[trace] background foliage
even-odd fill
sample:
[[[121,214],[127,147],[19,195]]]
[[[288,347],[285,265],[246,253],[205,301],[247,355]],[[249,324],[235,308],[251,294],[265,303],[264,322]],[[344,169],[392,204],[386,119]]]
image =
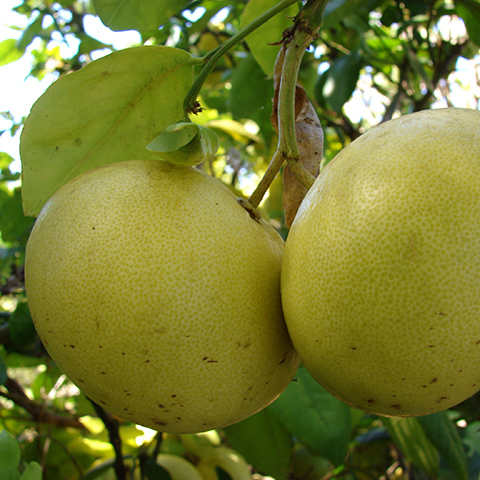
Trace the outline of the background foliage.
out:
[[[50,360],[34,332],[25,297],[23,269],[25,245],[34,220],[22,214],[20,175],[9,153],[0,151],[0,477],[29,480],[142,478],[153,479],[171,478],[154,460],[158,454],[172,454],[198,466],[217,455],[233,459],[236,453],[247,460],[254,478],[309,480],[325,478],[366,479],[478,479],[480,470],[480,397],[476,395],[452,410],[420,418],[384,419],[354,410],[332,398],[301,367],[293,383],[271,406],[251,418],[220,431],[202,435],[162,435],[112,417],[92,405]],[[423,109],[453,106],[480,109],[480,3],[476,0],[330,0],[319,36],[305,55],[299,78],[317,112],[325,131],[324,163],[368,128],[395,116]],[[89,18],[96,15],[112,30],[133,29],[139,31],[139,45],[171,45],[197,58],[202,57],[233,36],[241,27],[278,2],[270,0],[230,1],[216,0],[145,0],[139,9],[134,1],[115,2],[104,0],[23,0],[14,9],[28,23],[25,29],[10,24],[12,35],[0,43],[0,68],[27,55],[31,60],[30,76],[39,79],[63,76],[89,65],[93,60],[113,51],[113,46],[100,42],[86,26]],[[283,30],[292,24],[285,12],[226,54],[206,81],[199,96],[204,109],[194,120],[217,131],[221,146],[217,155],[201,167],[223,181],[239,195],[248,195],[262,176],[275,149],[277,136],[270,123],[273,65]],[[283,187],[278,177],[261,206],[263,214],[286,235],[281,195]],[[70,105],[91,101],[92,119],[74,121],[94,122],[95,100],[80,81],[75,98],[66,98],[50,106],[68,116]],[[3,139],[21,129],[24,121],[7,112],[1,113],[8,126],[1,134]],[[219,462],[208,478],[230,479],[236,476],[226,463]],[[297,12],[301,2],[287,10],[291,17]],[[129,92],[120,91],[118,101],[125,99]],[[176,105],[160,105],[175,112]],[[62,54],[67,43],[69,55]]]

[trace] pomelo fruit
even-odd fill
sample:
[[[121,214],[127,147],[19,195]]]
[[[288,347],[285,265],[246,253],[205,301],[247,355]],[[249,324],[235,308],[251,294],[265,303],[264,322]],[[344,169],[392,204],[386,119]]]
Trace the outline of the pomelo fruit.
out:
[[[263,220],[254,218],[239,205],[231,191],[217,179],[192,168],[175,166],[162,161],[139,160],[111,164],[82,174],[61,187],[46,203],[37,220],[28,242],[26,254],[26,288],[29,306],[39,336],[55,362],[86,395],[109,411],[123,418],[161,431],[177,433],[196,432],[218,428],[240,421],[267,406],[287,387],[299,364],[283,319],[280,294],[280,269],[284,242],[275,230]]]
[[[449,408],[468,398],[480,389],[480,111],[449,108],[415,113],[376,126],[346,147],[322,171],[303,201],[287,238],[282,270],[282,295],[285,317],[292,340],[302,360],[314,378],[331,393],[352,406],[380,415],[393,416],[413,416],[424,415]]]

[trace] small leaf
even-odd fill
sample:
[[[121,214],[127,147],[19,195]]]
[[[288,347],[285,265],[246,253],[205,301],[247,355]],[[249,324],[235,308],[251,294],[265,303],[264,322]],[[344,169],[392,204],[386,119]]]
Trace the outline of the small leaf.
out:
[[[223,429],[228,441],[246,460],[250,464],[257,470],[264,475],[271,476],[278,480],[285,478],[289,467],[289,462],[292,452],[292,441],[291,436],[274,414],[270,411],[270,407],[267,408],[247,419]]]
[[[60,78],[35,103],[27,119],[21,136],[22,182],[23,209],[27,215],[37,215],[48,198],[62,185],[80,173],[105,164],[121,161],[145,158],[155,158],[155,154],[148,152],[145,148],[147,144],[168,126],[184,116],[183,100],[193,78],[193,67],[189,64],[190,54],[180,49],[161,46],[143,46],[118,51],[92,62],[80,70]]]
[[[443,411],[426,416],[417,418],[425,432],[427,437],[448,463],[458,476],[459,480],[468,480],[468,462],[466,454],[458,432],[448,416],[447,411]]]
[[[41,465],[34,461],[31,461],[27,466],[20,478],[20,480],[42,480],[42,470]]]
[[[175,164],[187,166],[195,166],[214,156],[219,147],[219,140],[216,133],[208,128],[187,122],[179,122],[169,126],[147,146],[148,150],[159,154],[162,159]]]
[[[20,59],[24,52],[17,47],[17,41],[14,39],[6,39],[0,43],[0,67],[16,61]]]
[[[275,62],[280,46],[274,44],[281,41],[283,37],[283,31],[293,24],[291,18],[295,16],[298,12],[298,5],[292,5],[292,6],[276,15],[249,35],[245,40],[253,56],[267,76],[272,76],[274,69]],[[250,0],[245,7],[241,17],[242,26],[245,26],[276,5],[279,0]]]
[[[145,476],[149,480],[172,480],[172,476],[170,474],[166,469],[159,465],[157,465],[153,459],[149,459],[146,463],[144,469]]]
[[[438,452],[427,437],[418,419],[414,417],[407,418],[382,418],[382,422],[385,426],[392,439],[408,460],[412,462],[419,468],[426,473],[432,478],[437,478],[439,463],[439,457]]]
[[[0,433],[0,472],[8,471],[12,470],[16,470],[20,461],[20,448],[16,439],[6,430],[2,430]]]
[[[335,398],[323,389],[311,376],[304,366],[299,368],[296,377],[296,381],[292,382],[274,403],[269,407],[289,432],[307,445],[315,454],[328,459],[337,466],[343,463],[348,451],[351,434],[351,412],[348,406]]]
[[[150,0],[146,2],[137,0],[94,0],[94,6],[97,14],[105,25],[114,31],[133,30],[142,31],[156,30],[165,23],[173,16],[178,13],[188,4],[190,0]]]

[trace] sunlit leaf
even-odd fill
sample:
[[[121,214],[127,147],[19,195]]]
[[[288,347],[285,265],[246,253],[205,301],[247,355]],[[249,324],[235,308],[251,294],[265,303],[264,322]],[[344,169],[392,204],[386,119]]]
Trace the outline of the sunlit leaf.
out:
[[[282,394],[270,407],[273,412],[280,420],[289,432],[309,446],[314,453],[328,459],[335,465],[339,465],[344,462],[348,449],[351,432],[351,412],[348,406],[335,398],[326,391],[315,381],[304,367],[300,367],[295,377],[296,381],[292,382]]]
[[[18,60],[22,57],[23,53],[24,52],[17,47],[17,41],[14,39],[6,39],[0,43],[0,67]]]
[[[30,462],[27,466],[25,470],[23,472],[20,478],[20,480],[42,480],[42,469],[39,463],[35,462]]]
[[[95,9],[98,15],[104,24],[114,31],[131,30],[145,31],[156,30],[172,17],[183,9],[189,2],[189,0],[151,0],[147,1],[139,0],[94,0]]]
[[[295,16],[298,12],[298,5],[292,5],[291,7],[279,13],[248,36],[246,40],[252,54],[267,76],[272,76],[275,62],[280,46],[274,44],[281,41],[284,30],[293,25],[291,18]],[[247,25],[271,8],[278,4],[278,0],[250,0],[245,7],[241,19],[243,26]]]
[[[77,72],[62,77],[49,88],[34,105],[24,127],[21,138],[21,149],[23,184],[22,192],[24,212],[28,215],[37,215],[45,202],[60,186],[80,173],[101,165],[124,160],[143,158],[155,158],[156,154],[146,151],[146,145],[168,126],[183,117],[183,99],[192,82],[193,67],[189,63],[190,55],[185,51],[168,47],[155,46],[132,48],[116,52],[93,62]]]
[[[292,440],[290,434],[272,412],[268,406],[267,408],[247,419],[224,429],[228,442],[257,470],[263,474],[271,476],[277,479],[282,479],[286,476],[292,451]]]

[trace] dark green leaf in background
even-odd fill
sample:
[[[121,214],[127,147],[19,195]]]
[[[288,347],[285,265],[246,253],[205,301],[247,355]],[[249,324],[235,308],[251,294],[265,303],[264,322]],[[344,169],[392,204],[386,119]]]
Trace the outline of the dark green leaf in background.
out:
[[[311,376],[305,367],[300,367],[293,382],[287,388],[273,404],[269,407],[290,433],[302,441],[311,448],[313,452],[320,456],[328,459],[335,465],[339,465],[344,462],[348,449],[351,435],[352,421],[350,407],[335,398],[322,388]]]
[[[265,475],[271,476],[278,480],[284,479],[287,473],[292,450],[292,440],[290,434],[271,411],[270,407],[267,408],[247,419],[224,429],[228,441],[232,446],[236,450],[257,470]]]
[[[174,15],[181,11],[189,2],[189,0],[151,0],[147,1],[141,0],[94,0],[95,11],[105,25],[114,31],[133,30],[143,31],[156,30],[166,22]]]
[[[347,55],[345,55],[336,60],[330,67],[319,79],[316,89],[316,97],[320,104],[328,104],[336,113],[341,113],[343,106],[351,97],[357,83],[363,63],[361,53],[357,50]]]
[[[7,372],[7,368],[2,358],[0,356],[0,385],[4,385],[8,377]]]
[[[468,479],[468,464],[467,457],[457,430],[450,419],[446,411],[442,411],[428,416],[418,417],[419,422],[425,432],[427,437],[434,446],[440,453],[458,476],[458,480],[464,480]]]
[[[9,325],[9,334],[11,342],[18,351],[27,352],[33,348],[37,338],[35,329],[27,303],[19,303],[10,318]]]
[[[469,36],[472,41],[478,46],[480,46],[480,2],[477,0],[456,0],[456,8],[458,13],[462,18],[464,22]]]
[[[428,438],[418,419],[414,417],[408,418],[382,418],[382,422],[385,426],[390,436],[408,460],[413,462],[416,466],[432,478],[437,478],[439,463],[439,453]]]

